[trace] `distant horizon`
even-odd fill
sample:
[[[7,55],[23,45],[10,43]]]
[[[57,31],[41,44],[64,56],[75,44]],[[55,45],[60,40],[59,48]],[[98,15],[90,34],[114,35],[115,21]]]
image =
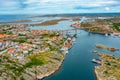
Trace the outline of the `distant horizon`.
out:
[[[8,13],[4,14],[0,14],[1,15],[64,15],[65,14],[65,15],[69,14],[67,15],[72,14],[120,14],[120,12],[97,12],[99,13],[95,12],[97,13],[51,13],[52,14],[48,13],[43,13],[45,14],[37,13],[31,13],[21,14],[15,13],[17,14],[6,14]]]

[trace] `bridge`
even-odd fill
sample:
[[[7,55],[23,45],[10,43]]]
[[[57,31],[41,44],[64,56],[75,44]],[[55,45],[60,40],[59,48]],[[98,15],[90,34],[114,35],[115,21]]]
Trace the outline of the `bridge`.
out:
[[[68,33],[71,31],[74,31],[73,36],[73,37],[77,37],[77,31],[81,29],[78,28],[73,28],[73,29],[61,30],[55,30],[58,32],[64,35],[68,36],[72,35]]]

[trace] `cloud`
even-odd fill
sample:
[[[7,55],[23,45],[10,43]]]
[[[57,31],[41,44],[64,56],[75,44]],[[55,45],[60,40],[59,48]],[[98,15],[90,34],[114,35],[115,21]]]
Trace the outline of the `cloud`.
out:
[[[109,7],[105,7],[105,10],[108,11],[111,9]]]
[[[34,6],[34,10],[36,7],[36,9],[40,8],[41,10],[41,6],[43,8],[58,8],[59,9],[61,7],[67,8],[82,9],[91,9],[97,7],[95,8],[101,7],[110,6],[117,5],[117,7],[120,3],[118,5],[118,1],[114,0],[108,0],[110,1],[106,0],[93,0],[93,2],[90,1],[92,0],[84,0],[84,3],[83,0],[26,0],[24,3],[28,5],[28,8],[33,8]]]
[[[3,11],[7,13],[13,13],[9,11],[12,10],[14,10],[15,13],[19,12],[26,13],[60,13],[75,12],[97,12],[95,11],[101,12],[110,11],[109,9],[111,9],[111,11],[113,10],[113,12],[116,10],[111,8],[115,8],[114,7],[117,9],[120,5],[120,1],[118,0],[91,0],[93,1],[89,0],[83,0],[85,1],[81,0],[3,0],[5,1],[1,0],[0,1],[1,5],[0,6],[0,14]],[[119,11],[120,12],[119,8],[117,11]]]
[[[0,10],[12,10],[17,9],[22,5],[19,5],[19,2],[15,0],[0,0]]]

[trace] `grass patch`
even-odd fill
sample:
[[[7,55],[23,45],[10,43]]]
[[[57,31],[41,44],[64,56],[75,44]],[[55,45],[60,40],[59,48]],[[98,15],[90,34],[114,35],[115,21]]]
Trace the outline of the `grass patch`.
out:
[[[118,31],[120,31],[120,23],[113,23],[113,28],[117,30]]]

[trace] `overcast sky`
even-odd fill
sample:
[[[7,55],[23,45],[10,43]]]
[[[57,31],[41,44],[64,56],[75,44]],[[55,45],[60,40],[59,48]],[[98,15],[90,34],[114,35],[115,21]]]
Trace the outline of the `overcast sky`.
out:
[[[36,14],[34,13],[41,14],[50,14],[67,13],[99,13],[116,12],[120,12],[120,0],[0,0],[0,14]]]

